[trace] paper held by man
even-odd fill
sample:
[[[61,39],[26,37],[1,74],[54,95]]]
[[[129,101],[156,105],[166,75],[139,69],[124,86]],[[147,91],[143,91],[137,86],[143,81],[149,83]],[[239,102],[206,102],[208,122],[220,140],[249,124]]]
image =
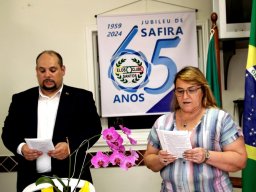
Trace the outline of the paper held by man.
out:
[[[192,148],[190,140],[190,135],[188,131],[169,131],[156,129],[157,133],[160,140],[161,145],[163,150],[165,150],[173,155],[177,156],[179,158],[183,158],[182,154],[187,150]]]
[[[25,140],[28,145],[31,149],[35,149],[39,151],[42,151],[43,153],[47,153],[48,151],[53,150],[55,149],[51,139],[47,139],[33,138],[25,138]]]

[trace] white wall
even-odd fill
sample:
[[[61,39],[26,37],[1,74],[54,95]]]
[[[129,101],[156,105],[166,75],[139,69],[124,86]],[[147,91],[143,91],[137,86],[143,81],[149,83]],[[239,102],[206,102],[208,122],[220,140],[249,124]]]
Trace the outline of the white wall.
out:
[[[244,97],[244,83],[245,73],[247,58],[248,49],[236,49],[236,53],[233,57],[232,55],[229,66],[228,75],[227,86],[227,90],[223,90],[222,92],[223,102],[223,108],[227,110],[232,114],[230,115],[234,115],[234,107],[233,100],[239,99],[243,99]],[[236,113],[234,117],[237,122],[238,122],[238,114]],[[223,79],[222,84],[223,82],[222,89],[224,89],[224,78],[221,79]]]
[[[96,191],[97,192],[126,192],[124,191],[131,192],[155,192],[160,191],[161,181],[159,174],[151,171],[144,166],[139,166],[141,167],[134,167],[130,169],[127,171],[122,170],[119,168],[96,169],[91,169],[91,172],[94,179],[94,184]]]
[[[62,54],[67,70],[65,78],[65,83],[73,86],[90,89],[88,69],[93,64],[87,62],[87,58],[92,56],[87,54],[91,53],[86,46],[90,40],[86,39],[86,28],[92,25],[96,25],[96,15],[136,1],[128,0],[78,0],[74,1],[68,0],[0,0],[0,40],[1,44],[0,49],[0,85],[1,89],[0,106],[0,127],[2,127],[6,116],[11,99],[12,94],[24,90],[37,84],[35,76],[35,59],[38,53],[46,49],[54,49]],[[158,191],[160,179],[157,173],[153,173],[144,167],[137,167],[127,172],[121,172],[115,168],[106,169],[92,170],[93,175],[96,187],[99,192],[118,191],[126,192],[135,191],[144,191],[153,192]],[[123,14],[153,12],[181,11],[187,9],[169,5],[168,3],[179,4],[187,7],[198,8],[197,19],[206,23],[209,20],[211,11],[211,0],[162,0],[167,3],[161,3],[149,0],[143,0],[136,3],[109,12],[106,14]],[[226,110],[233,114],[233,100],[243,96],[243,71],[245,66],[246,50],[242,50],[237,53],[236,58],[231,60],[229,75],[229,89],[223,92],[223,105]],[[14,192],[16,177],[16,173],[0,173],[0,181],[1,191]],[[0,140],[0,156],[7,156],[11,154],[3,145]],[[119,188],[124,184],[126,188]],[[142,186],[149,189],[142,188]]]
[[[16,181],[17,173],[15,172],[11,172],[13,173],[0,173],[0,187],[1,185],[0,190],[2,192],[16,192]]]

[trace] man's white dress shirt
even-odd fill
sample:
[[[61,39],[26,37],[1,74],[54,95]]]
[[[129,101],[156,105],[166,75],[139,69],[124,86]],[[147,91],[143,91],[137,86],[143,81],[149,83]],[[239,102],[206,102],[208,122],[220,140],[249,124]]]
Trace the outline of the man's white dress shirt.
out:
[[[55,95],[54,94],[51,98],[43,94],[40,88],[39,89],[38,110],[38,117],[37,134],[37,138],[48,138],[52,139],[54,126],[55,126],[55,122],[58,108],[61,94],[63,88],[63,84],[61,88]],[[39,173],[50,172],[51,170],[51,158],[46,154],[44,154],[38,158],[36,164],[37,162],[37,172]],[[25,143],[21,143],[18,147],[17,149],[17,153],[21,155],[23,155],[21,151],[22,147]]]
[[[53,131],[55,123],[58,108],[62,87],[56,94],[51,97],[49,97],[43,94],[39,88],[38,112],[38,117],[37,134],[37,138],[41,138],[48,139],[48,138],[52,139]],[[37,172],[39,173],[50,172],[51,170],[51,158],[46,154],[41,155],[37,160]]]

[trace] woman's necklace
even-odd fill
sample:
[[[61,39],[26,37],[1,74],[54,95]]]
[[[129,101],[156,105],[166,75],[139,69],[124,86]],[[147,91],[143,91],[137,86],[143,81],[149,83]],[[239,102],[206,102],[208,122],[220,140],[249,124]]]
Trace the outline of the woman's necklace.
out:
[[[191,117],[190,117],[186,119],[183,118],[182,111],[180,108],[179,112],[180,118],[180,122],[182,126],[183,129],[188,129],[188,127],[189,123],[193,123],[201,114],[201,113],[203,110],[203,108],[201,107],[199,108],[195,111],[192,113],[191,112]]]
[[[185,120],[183,123],[183,127],[185,130],[187,126],[187,122]]]

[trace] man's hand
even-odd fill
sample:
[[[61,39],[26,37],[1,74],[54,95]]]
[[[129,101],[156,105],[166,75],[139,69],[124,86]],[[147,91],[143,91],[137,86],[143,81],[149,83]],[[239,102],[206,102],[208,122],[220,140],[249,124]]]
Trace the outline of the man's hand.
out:
[[[67,143],[65,142],[61,142],[59,143],[55,146],[55,150],[52,150],[48,152],[48,155],[53,158],[55,158],[59,160],[62,160],[68,157],[69,155],[69,147]]]
[[[23,155],[26,160],[32,161],[36,159],[44,153],[42,152],[34,149],[30,149],[27,144],[24,144],[21,149],[21,151]]]

